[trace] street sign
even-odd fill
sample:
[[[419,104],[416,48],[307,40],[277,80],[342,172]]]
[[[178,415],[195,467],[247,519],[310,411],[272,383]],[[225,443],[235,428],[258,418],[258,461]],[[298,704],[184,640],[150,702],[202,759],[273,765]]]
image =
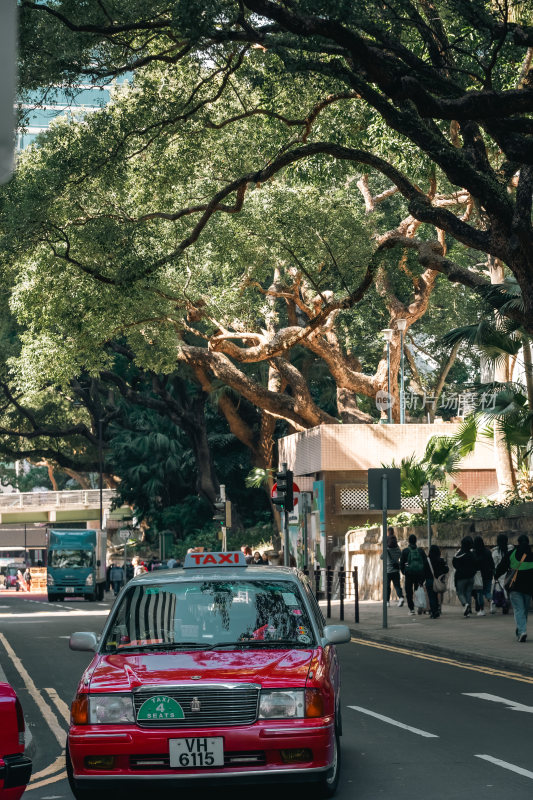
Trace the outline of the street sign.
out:
[[[128,529],[122,529],[120,530],[119,531],[119,538],[124,542],[128,541],[129,537],[130,539],[131,531]]]
[[[384,475],[387,480],[387,505],[389,509],[398,510],[401,508],[401,481],[399,468],[374,468],[368,470],[368,487],[369,509],[374,509],[378,510],[383,508],[382,500],[383,496],[382,480]]]
[[[296,508],[300,494],[300,490],[297,484],[293,481],[293,490],[294,508]],[[277,483],[274,483],[271,492],[271,498],[275,498],[278,496],[277,489]]]

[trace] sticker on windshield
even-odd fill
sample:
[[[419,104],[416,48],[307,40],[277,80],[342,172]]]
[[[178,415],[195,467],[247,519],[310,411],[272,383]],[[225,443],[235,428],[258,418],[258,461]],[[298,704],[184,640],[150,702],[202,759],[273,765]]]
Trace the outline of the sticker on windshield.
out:
[[[159,720],[184,719],[184,714],[183,709],[177,701],[170,697],[163,695],[156,695],[145,701],[140,708],[136,718],[139,720]]]
[[[308,644],[311,642],[311,637],[305,634],[301,634],[299,635],[298,636],[298,641],[303,643]]]
[[[158,587],[148,587],[147,589],[146,587],[145,593],[148,595],[154,594],[158,594],[160,592],[160,588]]]
[[[302,613],[301,609],[291,609],[291,611],[290,613],[295,616],[301,616],[302,614]]]
[[[284,601],[286,605],[291,606],[295,606],[299,605],[299,602],[297,598],[294,593],[290,592],[282,592],[282,596]]]

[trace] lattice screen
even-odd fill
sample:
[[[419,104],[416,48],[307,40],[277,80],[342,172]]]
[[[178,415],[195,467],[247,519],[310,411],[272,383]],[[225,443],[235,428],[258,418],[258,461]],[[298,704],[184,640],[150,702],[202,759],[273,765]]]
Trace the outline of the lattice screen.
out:
[[[361,511],[369,510],[368,499],[368,491],[366,487],[340,487],[338,495],[340,508],[340,512]],[[421,499],[416,496],[414,497],[403,497],[401,503],[401,509],[408,511],[416,511],[421,509],[422,503]],[[437,506],[447,498],[447,489],[438,489],[432,505]]]

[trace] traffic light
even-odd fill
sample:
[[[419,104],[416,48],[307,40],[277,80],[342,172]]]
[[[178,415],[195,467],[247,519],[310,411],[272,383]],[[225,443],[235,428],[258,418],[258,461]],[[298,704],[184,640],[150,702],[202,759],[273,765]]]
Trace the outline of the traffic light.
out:
[[[279,506],[281,510],[290,513],[294,509],[293,486],[293,471],[284,469],[285,470],[276,474],[277,496],[272,498],[272,503]]]
[[[217,499],[214,504],[215,508],[215,512],[212,520],[220,522],[222,526],[230,528],[232,519],[231,510],[231,501],[218,498]]]

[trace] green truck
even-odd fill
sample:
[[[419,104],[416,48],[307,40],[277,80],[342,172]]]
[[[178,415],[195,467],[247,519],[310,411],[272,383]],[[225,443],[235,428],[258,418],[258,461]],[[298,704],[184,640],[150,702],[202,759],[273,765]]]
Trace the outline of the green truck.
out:
[[[47,571],[47,592],[49,602],[63,600],[68,596],[81,596],[89,601],[102,600],[104,596],[106,577],[106,559],[107,541],[105,532],[98,530],[57,530],[51,529],[49,533]]]

